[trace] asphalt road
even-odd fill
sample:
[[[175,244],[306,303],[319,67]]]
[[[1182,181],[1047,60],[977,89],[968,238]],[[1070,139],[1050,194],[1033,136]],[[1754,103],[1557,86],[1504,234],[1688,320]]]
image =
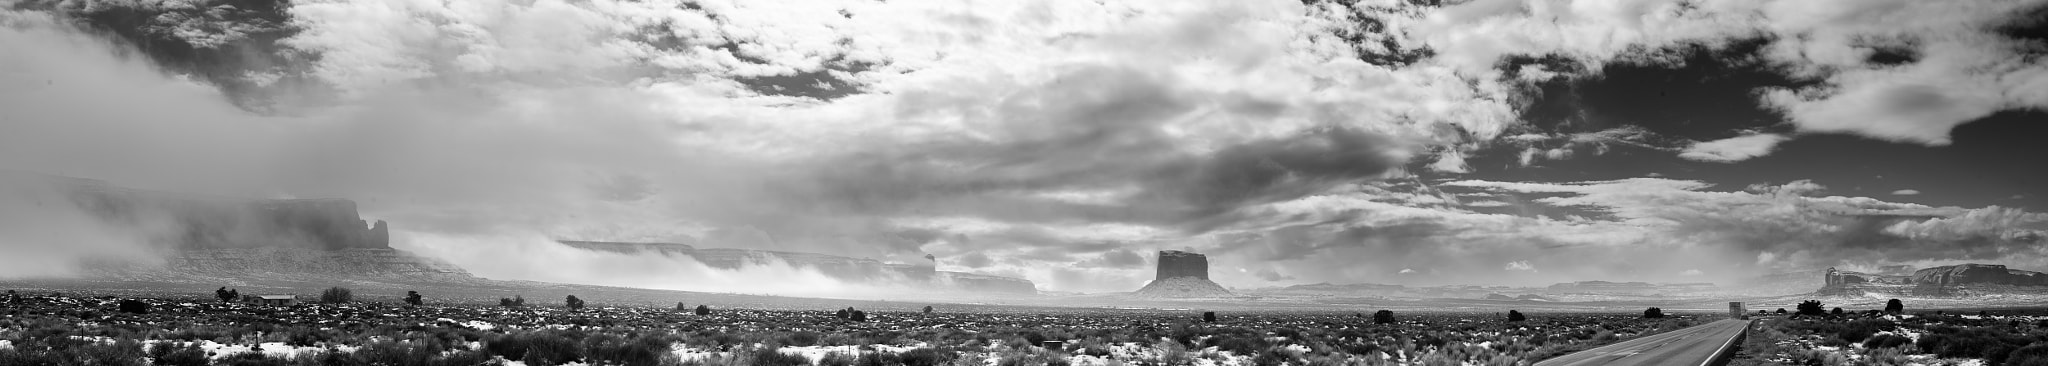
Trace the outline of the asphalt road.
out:
[[[1679,330],[1642,337],[1554,358],[1539,362],[1536,366],[1575,366],[1672,365],[1695,366],[1702,365],[1722,347],[1735,347],[1729,342],[1745,329],[1749,321],[1732,319],[1726,319]]]

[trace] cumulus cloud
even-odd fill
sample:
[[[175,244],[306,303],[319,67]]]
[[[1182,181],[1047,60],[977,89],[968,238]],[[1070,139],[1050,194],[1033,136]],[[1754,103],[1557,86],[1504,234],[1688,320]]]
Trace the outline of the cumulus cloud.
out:
[[[1508,263],[1504,270],[1513,271],[1524,271],[1535,272],[1538,270],[1527,261],[1523,260],[1524,261],[1516,261]]]
[[[1679,157],[1697,161],[1729,163],[1745,160],[1769,154],[1776,145],[1787,140],[1785,136],[1774,134],[1753,134],[1712,141],[1694,143],[1688,146],[1680,153]]]
[[[2040,26],[2038,19],[2027,19],[2048,3],[2037,1],[1980,1],[1945,3],[1845,0],[1809,1],[1686,1],[1664,0],[1587,3],[1537,0],[1483,0],[1452,4],[1414,20],[1397,22],[1390,26],[1406,32],[1405,41],[1438,51],[1437,59],[1470,74],[1493,73],[1498,60],[1511,55],[1555,55],[1594,65],[1612,62],[1670,64],[1682,58],[1670,57],[1665,49],[1697,44],[1715,47],[1738,40],[1761,39],[1769,41],[1761,61],[1781,68],[1792,77],[1821,81],[1812,87],[1764,90],[1759,101],[1786,114],[1792,124],[1804,131],[1856,134],[1881,139],[1936,145],[1947,144],[1950,128],[1997,111],[2048,108],[2042,85],[2048,85],[2048,63],[2030,55],[2046,45],[2001,32],[2015,26]]]
[[[1904,196],[1917,195],[1921,193],[1920,191],[1912,189],[1902,189],[1891,192],[1891,194]]]

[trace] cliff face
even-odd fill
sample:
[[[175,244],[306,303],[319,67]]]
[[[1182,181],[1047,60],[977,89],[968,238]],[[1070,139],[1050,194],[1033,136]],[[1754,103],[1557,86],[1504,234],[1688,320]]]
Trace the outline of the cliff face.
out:
[[[565,245],[581,249],[628,254],[655,253],[674,256],[686,256],[709,267],[728,270],[736,270],[749,266],[784,265],[815,270],[836,279],[859,283],[882,283],[901,282],[920,285],[934,285],[938,288],[974,292],[1036,294],[1035,284],[1028,280],[967,273],[936,271],[935,263],[930,262],[905,264],[887,263],[867,258],[854,258],[815,253],[722,248],[696,248],[688,245],[669,243],[631,243],[576,241],[559,241]]]
[[[1823,275],[1823,287],[1816,292],[1823,295],[1843,295],[1882,294],[1924,296],[1965,296],[2015,290],[2048,290],[2048,275],[2038,272],[2010,269],[2002,265],[1972,264],[1962,264],[1921,269],[1907,274],[1877,274],[1836,270],[1830,267]]]
[[[1131,294],[1134,298],[1212,298],[1234,296],[1231,292],[1208,279],[1208,262],[1205,255],[1181,251],[1168,251],[1158,252],[1158,265],[1155,279],[1142,288]]]
[[[1192,277],[1208,281],[1208,262],[1205,255],[1194,253],[1168,250],[1159,252],[1155,280],[1179,277]]]

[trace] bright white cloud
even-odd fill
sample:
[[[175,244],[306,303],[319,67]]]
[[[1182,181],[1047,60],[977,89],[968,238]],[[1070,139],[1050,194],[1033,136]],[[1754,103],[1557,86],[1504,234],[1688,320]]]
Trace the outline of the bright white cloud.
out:
[[[1691,43],[1714,45],[1737,39],[1772,38],[1763,60],[1785,67],[1799,77],[1823,80],[1822,85],[1798,90],[1773,90],[1763,94],[1762,101],[1783,111],[1803,131],[1849,133],[1890,140],[1946,145],[1951,127],[2000,110],[2048,108],[2048,61],[2021,54],[2037,47],[1996,33],[2000,27],[2027,20],[2016,18],[2048,4],[2041,0],[1942,2],[1843,0],[1789,1],[1722,0],[1712,1],[1655,0],[1580,2],[1537,0],[1479,0],[1450,5],[1415,22],[1397,22],[1393,27],[1407,32],[1409,41],[1427,45],[1440,53],[1438,60],[1469,74],[1493,73],[1496,62],[1508,55],[1563,55],[1591,64],[1619,61],[1664,64],[1676,59],[1637,51]],[[1904,50],[1918,59],[1899,65],[1872,62],[1870,56],[1881,49]]]
[[[1776,145],[1788,139],[1784,136],[1775,134],[1754,134],[1712,141],[1694,143],[1683,150],[1678,156],[1688,159],[1698,161],[1729,163],[1745,160],[1769,154]]]
[[[1917,195],[1921,193],[1920,191],[1911,189],[1902,189],[1891,192],[1891,194],[1904,196]]]

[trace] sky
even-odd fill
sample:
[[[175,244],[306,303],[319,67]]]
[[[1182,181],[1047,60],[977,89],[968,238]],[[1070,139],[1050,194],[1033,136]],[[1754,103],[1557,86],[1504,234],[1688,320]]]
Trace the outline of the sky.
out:
[[[392,222],[393,246],[440,256],[480,272],[514,274],[538,270],[534,245],[553,239],[680,242],[701,246],[806,251],[906,262],[934,254],[941,269],[1027,278],[1050,292],[1132,291],[1151,279],[1155,250],[1192,250],[1210,255],[1212,279],[1239,288],[1325,283],[1541,285],[1580,280],[1729,283],[1765,273],[1985,262],[2048,270],[2048,161],[2048,0],[1914,1],[1907,0],[1029,1],[308,0],[291,2],[164,0],[106,1],[0,0],[0,50],[0,69],[0,168],[88,178],[141,188],[268,198],[341,197],[358,201],[366,217]]]

